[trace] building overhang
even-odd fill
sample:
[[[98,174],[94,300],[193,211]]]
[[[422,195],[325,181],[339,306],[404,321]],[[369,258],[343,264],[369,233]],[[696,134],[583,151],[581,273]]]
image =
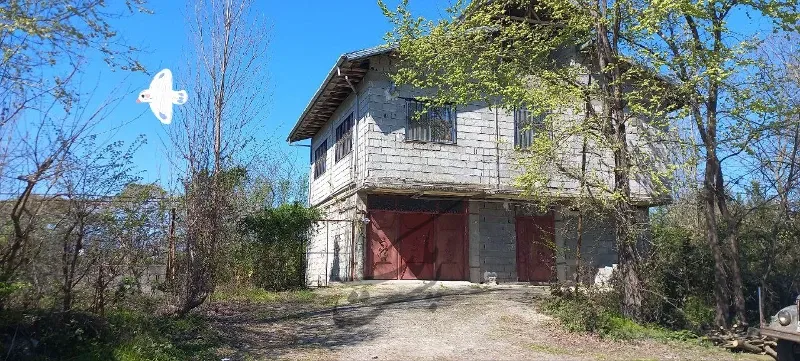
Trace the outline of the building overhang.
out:
[[[340,57],[316,92],[291,131],[287,139],[289,143],[312,138],[322,128],[345,99],[352,94],[353,88],[361,82],[369,70],[369,62],[372,57],[390,52],[396,48],[390,46],[381,46],[344,54]]]
[[[498,188],[482,185],[454,183],[438,183],[434,184],[414,181],[408,181],[392,179],[381,179],[376,181],[367,181],[361,188],[364,192],[375,194],[387,194],[408,196],[414,198],[448,197],[482,199],[492,199],[528,203],[538,198],[528,194],[517,188],[505,186]],[[672,202],[671,197],[656,197],[634,194],[630,202],[635,206],[644,207],[652,207],[666,205]],[[573,194],[561,194],[557,188],[551,188],[552,194],[546,197],[553,202],[569,206],[578,200],[578,196]]]

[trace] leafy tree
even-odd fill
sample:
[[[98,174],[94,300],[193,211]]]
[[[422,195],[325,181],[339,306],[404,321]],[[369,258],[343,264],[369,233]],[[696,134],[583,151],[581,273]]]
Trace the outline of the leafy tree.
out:
[[[36,99],[46,96],[58,98],[68,109],[77,99],[77,95],[69,86],[70,80],[77,71],[77,67],[67,73],[55,72],[53,76],[42,76],[43,69],[54,69],[57,64],[76,66],[84,62],[87,50],[92,49],[98,51],[110,66],[128,71],[144,71],[143,67],[133,56],[138,51],[123,41],[109,21],[137,12],[149,13],[144,6],[146,0],[126,0],[118,5],[125,5],[119,9],[112,8],[105,1],[85,0],[59,0],[49,1],[11,0],[0,3],[0,47],[3,53],[0,63],[3,72],[0,76],[0,103],[3,109],[0,121],[0,129],[32,106]]]
[[[773,121],[757,116],[765,111],[764,99],[757,95],[757,90],[773,86],[752,75],[766,63],[752,54],[762,40],[754,35],[742,39],[734,26],[734,16],[752,13],[774,23],[778,29],[798,30],[798,3],[794,1],[766,1],[744,2],[733,0],[718,0],[701,2],[687,1],[653,1],[636,2],[631,9],[630,33],[625,39],[631,56],[670,79],[684,103],[684,114],[690,119],[700,138],[700,143],[697,151],[703,166],[702,195],[707,243],[714,259],[715,321],[719,326],[728,325],[729,305],[733,302],[733,313],[738,323],[747,324],[746,309],[740,261],[739,227],[743,219],[741,214],[735,213],[731,203],[735,201],[730,192],[739,177],[727,175],[723,162],[741,163],[740,155],[747,154],[752,144],[760,140],[765,131],[776,125]]]
[[[519,0],[458,2],[448,11],[452,18],[435,22],[413,17],[405,0],[395,10],[391,10],[382,2],[378,3],[395,27],[387,39],[398,46],[399,58],[398,67],[392,78],[396,83],[431,90],[424,98],[432,104],[469,104],[479,102],[510,111],[523,107],[544,118],[546,131],[536,132],[532,147],[518,156],[526,171],[518,183],[535,199],[550,200],[568,195],[580,206],[590,205],[611,214],[616,223],[616,244],[619,256],[624,315],[640,318],[644,287],[638,269],[640,255],[637,246],[641,232],[637,214],[637,200],[651,201],[663,195],[665,182],[671,170],[664,166],[665,149],[658,149],[658,140],[664,137],[664,124],[660,122],[673,103],[666,82],[623,56],[623,39],[632,2],[599,0],[530,2]],[[632,192],[631,181],[637,181],[646,189]],[[637,133],[638,147],[631,147],[632,133]]]

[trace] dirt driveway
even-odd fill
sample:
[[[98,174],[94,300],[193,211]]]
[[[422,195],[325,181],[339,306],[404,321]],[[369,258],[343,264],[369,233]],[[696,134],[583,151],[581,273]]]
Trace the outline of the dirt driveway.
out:
[[[406,360],[413,359],[460,360],[772,360],[767,357],[734,354],[714,348],[690,345],[685,343],[666,343],[653,341],[633,342],[613,342],[589,336],[566,333],[549,317],[537,312],[535,304],[543,295],[543,290],[530,287],[486,287],[429,282],[423,283],[336,287],[317,291],[319,297],[334,300],[327,304],[290,304],[242,305],[214,315],[214,327],[222,332],[229,346],[225,355],[232,360],[292,359],[321,360]]]

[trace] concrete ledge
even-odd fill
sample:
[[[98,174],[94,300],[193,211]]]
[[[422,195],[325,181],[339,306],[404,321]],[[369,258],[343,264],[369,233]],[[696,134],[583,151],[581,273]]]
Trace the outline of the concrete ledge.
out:
[[[537,285],[526,282],[501,282],[496,285],[490,285],[482,283],[474,283],[466,281],[445,281],[423,280],[361,280],[350,282],[330,282],[328,287],[333,288],[341,288],[363,286],[375,286],[379,287],[383,286],[401,288],[406,287],[433,286],[449,288],[458,288],[475,287],[497,289],[516,289],[523,288],[542,293],[549,293],[550,285]]]
[[[328,287],[343,287],[364,286],[368,285],[375,286],[385,285],[390,286],[410,286],[433,285],[440,285],[446,287],[464,287],[477,285],[478,284],[467,281],[447,281],[425,280],[359,280],[361,281],[343,282],[330,282]]]

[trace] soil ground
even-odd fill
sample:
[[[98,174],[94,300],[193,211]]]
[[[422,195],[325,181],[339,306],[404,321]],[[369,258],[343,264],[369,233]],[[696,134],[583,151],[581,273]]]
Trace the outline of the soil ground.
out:
[[[635,341],[618,342],[563,331],[556,321],[538,311],[536,305],[545,295],[546,289],[520,286],[482,286],[458,283],[425,282],[349,285],[316,290],[315,302],[219,303],[209,305],[205,310],[212,319],[212,326],[221,333],[226,345],[219,353],[232,361],[272,359],[319,360],[595,360],[772,360],[768,357],[731,353],[721,349],[687,342]]]

